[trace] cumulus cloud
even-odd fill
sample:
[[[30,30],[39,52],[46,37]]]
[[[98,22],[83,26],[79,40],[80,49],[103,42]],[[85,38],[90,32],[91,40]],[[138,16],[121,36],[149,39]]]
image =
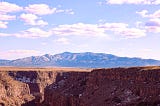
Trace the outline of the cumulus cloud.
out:
[[[160,1],[158,0],[106,0],[107,4],[137,4],[135,5],[139,4],[152,5],[159,5],[160,3]]]
[[[32,5],[27,6],[29,7],[25,7],[25,11],[26,11],[33,14],[42,15],[52,14],[52,13],[56,12],[56,8],[50,8],[48,5],[44,4],[34,4]]]
[[[128,28],[128,24],[122,23],[112,23],[96,24],[92,24],[76,23],[78,24],[66,25],[60,25],[52,29],[52,33],[56,35],[69,36],[69,35],[86,36],[93,36],[98,37],[103,36],[101,37],[106,37],[108,36],[107,32],[110,31],[117,35],[121,35],[126,38],[135,38],[142,37],[146,35],[145,30],[143,30],[135,28]]]
[[[14,12],[22,11],[23,9],[23,8],[15,4],[10,3],[6,2],[0,2],[0,14],[4,14]]]
[[[6,22],[0,21],[0,28],[7,28],[7,26],[8,22]]]
[[[9,13],[11,13],[21,11],[23,10],[23,8],[15,4],[10,3],[6,2],[0,2],[0,28],[7,28],[7,26],[8,22],[5,22],[3,21],[14,20],[16,19],[16,16],[14,15],[9,15]]]
[[[31,25],[36,25],[43,26],[48,25],[48,23],[42,20],[38,20],[38,17],[36,15],[32,14],[24,14],[24,13],[20,15],[20,19],[22,19],[26,24]]]
[[[38,55],[40,55],[44,54],[39,51],[33,50],[9,50],[7,51],[0,51],[0,58],[3,59],[14,59],[26,57],[36,55],[34,56]]]
[[[0,2],[0,19],[1,23],[0,24],[0,28],[7,28],[7,23],[9,22],[1,22],[3,21],[16,20],[17,16],[16,15],[18,14],[14,15],[13,14],[13,13],[18,12],[24,12],[19,16],[25,23],[25,24],[29,25],[38,26],[44,26],[48,25],[48,22],[45,21],[41,19],[40,15],[46,15],[55,13],[59,13],[74,14],[73,10],[71,9],[57,9],[61,7],[55,8],[54,6],[53,8],[48,6],[47,4],[33,4],[29,5],[26,7],[22,7],[16,4],[11,3],[7,2]]]

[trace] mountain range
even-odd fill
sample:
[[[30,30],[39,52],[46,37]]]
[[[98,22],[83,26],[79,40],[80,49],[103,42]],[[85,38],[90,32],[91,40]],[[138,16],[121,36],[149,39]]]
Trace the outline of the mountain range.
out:
[[[18,59],[14,60],[4,60],[0,59],[0,66],[19,66],[28,67],[26,66],[33,67],[41,67],[45,66],[62,67],[72,67],[89,68],[103,68],[118,67],[122,67],[139,66],[147,66],[156,65],[160,65],[160,61],[159,60],[147,59],[136,58],[122,57],[116,56],[111,54],[97,53],[86,52],[84,53],[75,53],[66,52],[62,53],[53,55],[46,54],[41,56],[34,56],[23,58]]]

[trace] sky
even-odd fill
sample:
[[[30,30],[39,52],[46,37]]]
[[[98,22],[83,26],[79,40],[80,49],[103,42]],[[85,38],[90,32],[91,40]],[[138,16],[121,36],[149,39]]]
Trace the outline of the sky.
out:
[[[113,54],[118,56],[137,57],[148,59],[155,59],[160,60],[160,0],[0,0],[0,59],[9,59],[9,60],[31,56],[35,56],[47,54],[55,54],[65,52],[71,52],[75,53],[82,52],[87,52],[102,53]]]

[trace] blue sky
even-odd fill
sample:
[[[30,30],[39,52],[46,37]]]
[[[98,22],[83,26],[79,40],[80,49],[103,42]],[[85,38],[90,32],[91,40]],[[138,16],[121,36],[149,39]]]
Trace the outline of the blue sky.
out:
[[[149,58],[160,60],[160,0],[86,0],[30,0],[1,0],[0,3],[0,59],[13,59],[31,56],[34,55],[55,54],[67,51],[72,52],[89,52],[115,54],[113,55],[121,56]]]

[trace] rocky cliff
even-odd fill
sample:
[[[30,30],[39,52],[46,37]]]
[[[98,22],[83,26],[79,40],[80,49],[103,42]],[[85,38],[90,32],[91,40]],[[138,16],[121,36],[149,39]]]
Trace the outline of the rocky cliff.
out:
[[[46,87],[45,92],[45,100],[43,104],[45,106],[159,106],[160,104],[160,67],[134,67],[132,68],[123,68],[101,69],[96,69],[89,73],[88,72],[84,73],[76,72],[62,73],[61,75],[57,76],[57,78],[56,82]]]
[[[21,106],[21,104],[22,104],[29,101],[33,99],[34,97],[31,95],[30,94],[29,86],[27,84],[17,81],[13,79],[9,76],[8,77],[8,72],[0,72],[0,106]]]
[[[40,106],[42,101],[44,100],[44,88],[49,85],[53,83],[57,80],[57,77],[65,71],[84,71],[83,69],[79,69],[67,68],[68,69],[62,68],[25,68],[7,67],[1,67],[0,70],[0,106]]]
[[[27,68],[22,68],[18,69],[14,68],[4,69],[0,68],[0,106],[160,106],[160,67],[132,67],[130,68],[121,68],[99,69],[95,69],[90,72],[90,70],[70,69],[63,69],[39,68],[33,68],[35,69]]]

